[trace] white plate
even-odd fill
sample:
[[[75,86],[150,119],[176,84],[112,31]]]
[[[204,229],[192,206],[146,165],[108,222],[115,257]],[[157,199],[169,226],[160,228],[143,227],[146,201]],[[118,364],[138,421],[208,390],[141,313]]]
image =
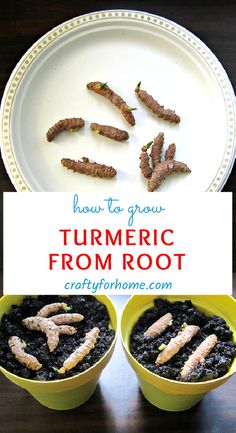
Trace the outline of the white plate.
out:
[[[22,191],[96,191],[113,192],[127,190],[137,192],[146,191],[146,183],[140,174],[139,165],[140,148],[155,137],[162,130],[165,134],[165,148],[173,141],[177,146],[176,159],[185,162],[192,170],[191,174],[173,175],[164,182],[158,191],[217,191],[221,190],[233,166],[235,145],[235,100],[233,90],[224,70],[212,52],[195,36],[180,26],[166,19],[146,13],[131,11],[104,11],[81,16],[60,25],[41,38],[23,57],[11,75],[4,94],[1,110],[2,134],[2,155],[9,175],[16,189]],[[98,162],[114,166],[117,170],[117,176],[110,180],[98,179],[75,173],[62,167],[59,160],[64,157],[78,159],[84,155]],[[126,122],[117,108],[100,96],[86,89],[87,82],[96,81],[106,82],[132,106],[139,109],[135,111],[136,125],[133,129]],[[159,119],[141,104],[133,90],[141,79],[144,88],[168,108],[173,108],[181,117],[181,123],[175,126]],[[85,128],[77,133],[71,134],[64,132],[51,143],[46,142],[45,135],[48,128],[61,118],[82,116],[86,121]],[[128,142],[117,143],[90,132],[89,122],[105,123],[127,130],[131,136]]]

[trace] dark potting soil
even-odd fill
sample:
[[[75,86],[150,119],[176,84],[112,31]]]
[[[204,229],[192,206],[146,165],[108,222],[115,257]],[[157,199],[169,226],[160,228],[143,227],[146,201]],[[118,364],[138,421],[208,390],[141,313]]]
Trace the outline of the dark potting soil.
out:
[[[214,349],[206,358],[205,363],[197,365],[185,381],[192,382],[205,381],[215,379],[224,375],[229,369],[236,354],[236,343],[232,342],[232,333],[224,319],[217,316],[208,316],[196,308],[191,301],[187,300],[183,302],[179,301],[171,303],[167,300],[162,298],[154,300],[154,307],[145,311],[133,328],[130,338],[130,349],[131,353],[139,363],[152,372],[165,378],[179,381],[183,381],[180,376],[180,372],[187,359],[202,341],[211,334],[217,334],[218,342]],[[163,344],[168,344],[171,338],[175,337],[182,328],[180,327],[185,323],[192,325],[198,325],[200,330],[193,339],[179,351],[176,355],[163,365],[156,366],[155,361],[160,352],[159,347]],[[173,315],[173,323],[158,337],[146,337],[143,335],[147,328],[162,316],[169,312]]]
[[[110,329],[110,320],[106,306],[100,302],[93,296],[77,296],[62,297],[64,296],[38,296],[38,298],[26,297],[20,306],[12,305],[11,311],[3,316],[0,327],[0,365],[9,371],[24,378],[43,381],[55,380],[67,378],[82,372],[86,370],[97,362],[105,353],[111,345],[115,334],[114,330]],[[77,333],[71,336],[65,335],[60,335],[60,340],[58,346],[54,352],[50,353],[47,344],[46,336],[40,332],[36,331],[30,331],[22,325],[22,319],[36,315],[39,310],[44,306],[56,302],[64,302],[73,308],[67,313],[81,313],[85,319],[77,324],[70,325],[77,328]],[[55,370],[62,367],[64,360],[79,346],[84,342],[85,333],[89,332],[94,327],[98,327],[100,330],[99,338],[94,349],[81,361],[71,370],[64,374],[60,374]],[[22,365],[15,359],[8,346],[8,340],[10,336],[17,336],[26,342],[26,352],[36,357],[43,366],[39,371],[32,371]],[[62,310],[55,314],[66,313]]]

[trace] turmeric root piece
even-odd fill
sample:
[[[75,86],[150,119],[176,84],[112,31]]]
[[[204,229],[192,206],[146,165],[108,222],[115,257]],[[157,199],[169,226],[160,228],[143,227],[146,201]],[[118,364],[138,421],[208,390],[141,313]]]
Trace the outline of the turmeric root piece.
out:
[[[69,309],[71,307],[68,307],[66,303],[62,302],[63,303],[54,303],[46,305],[38,311],[37,316],[43,317],[46,318],[52,314],[57,312],[58,311],[62,309],[66,310],[65,311]]]
[[[212,334],[206,338],[196,349],[190,356],[185,363],[181,371],[181,377],[182,379],[186,379],[190,374],[194,368],[196,366],[200,363],[204,363],[205,359],[210,353],[214,348],[216,345],[218,340],[216,334]]]
[[[166,109],[161,105],[150,95],[144,90],[140,90],[141,83],[141,82],[136,86],[135,91],[140,99],[155,115],[156,113],[158,117],[168,121],[171,123],[179,123],[181,119],[180,120],[180,116],[176,114],[174,110]]]
[[[176,146],[173,142],[172,144],[170,144],[165,153],[165,160],[173,160],[176,150]]]
[[[57,326],[54,322],[49,319],[37,316],[33,316],[35,317],[29,317],[25,319],[22,320],[22,324],[28,329],[31,330],[40,331],[45,334],[47,338],[47,342],[50,352],[54,351],[58,345],[59,341],[59,334]]]
[[[77,331],[78,330],[74,327],[66,325],[59,325],[61,326],[57,326],[57,328],[59,335],[74,335]]]
[[[161,155],[164,142],[164,133],[162,132],[160,132],[154,140],[151,150],[150,155],[152,162],[153,170],[161,160]]]
[[[162,162],[161,162],[157,165],[153,171],[152,175],[148,182],[148,191],[152,192],[159,188],[161,184],[166,178],[167,177],[173,173],[187,173],[192,171],[189,168],[185,163],[173,160],[166,160]]]
[[[168,313],[164,315],[159,319],[155,322],[145,331],[144,336],[151,337],[155,337],[161,335],[167,328],[172,322],[172,314],[170,313]]]
[[[69,131],[73,132],[76,131],[84,126],[84,120],[81,118],[65,118],[67,119],[60,120],[51,127],[49,129],[46,134],[47,141],[51,142],[59,133],[65,130],[65,131]]]
[[[101,164],[94,162],[90,162],[88,158],[83,156],[82,161],[78,161],[67,158],[63,158],[61,161],[62,165],[67,168],[73,170],[73,171],[96,177],[105,178],[111,178],[115,176],[116,175],[116,171],[113,167],[102,164]]]
[[[141,171],[144,177],[148,179],[148,191],[152,192],[157,189],[158,189],[161,184],[170,174],[175,173],[183,173],[192,172],[189,168],[185,163],[177,161],[173,159],[175,154],[176,149],[176,145],[174,143],[170,144],[165,153],[165,160],[161,162],[161,156],[164,140],[164,135],[161,131],[154,140],[154,141],[147,144],[148,145],[142,147],[141,151],[140,160],[141,160],[140,165]],[[152,145],[151,151],[150,153],[150,158],[146,150]],[[150,159],[152,162],[152,166],[151,168]]]
[[[103,96],[107,99],[118,108],[119,108],[124,117],[131,126],[135,126],[135,119],[132,113],[133,109],[127,105],[125,101],[108,86],[107,83],[95,82],[91,82],[87,84],[87,88],[102,96]]]
[[[168,361],[183,347],[195,336],[200,329],[198,326],[194,325],[190,325],[183,329],[185,330],[179,332],[177,336],[171,339],[167,346],[165,348],[158,356],[155,363],[158,365],[162,365]]]
[[[153,142],[153,140],[146,145],[142,147],[141,152],[139,159],[140,159],[140,164],[139,166],[144,177],[148,179],[151,177],[152,173],[152,169],[150,165],[149,155],[148,155],[147,151]]]
[[[112,126],[97,124],[99,123],[91,123],[90,128],[95,132],[101,135],[116,141],[124,141],[129,139],[129,135],[127,131],[123,130],[121,130]]]
[[[36,371],[40,370],[43,366],[39,362],[36,357],[27,353],[25,353],[24,349],[24,345],[18,336],[11,336],[8,341],[8,344],[11,351],[14,356],[17,360],[21,364],[28,368],[28,369]]]
[[[76,366],[95,346],[100,332],[99,328],[95,327],[85,335],[85,339],[84,343],[80,346],[64,361],[63,366],[59,369],[59,373],[63,375],[66,371],[70,370]]]
[[[84,319],[84,316],[78,313],[68,313],[66,314],[60,314],[53,316],[52,315],[49,319],[55,323],[57,325],[66,325],[80,322],[81,321]]]

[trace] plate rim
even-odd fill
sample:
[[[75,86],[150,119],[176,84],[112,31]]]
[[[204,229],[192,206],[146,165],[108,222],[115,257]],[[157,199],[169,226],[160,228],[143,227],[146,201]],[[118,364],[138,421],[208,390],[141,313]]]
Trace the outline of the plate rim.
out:
[[[8,175],[17,192],[28,192],[33,191],[25,178],[18,165],[12,145],[11,134],[11,112],[14,106],[15,97],[19,86],[21,82],[28,70],[37,58],[42,54],[44,50],[71,30],[85,26],[89,23],[115,19],[130,20],[152,24],[159,28],[165,29],[189,44],[205,61],[217,80],[226,106],[227,116],[227,135],[222,160],[210,185],[207,187],[206,192],[216,192],[222,190],[232,170],[236,156],[236,101],[234,90],[226,71],[216,56],[208,46],[196,35],[181,25],[167,18],[149,12],[129,9],[110,9],[104,10],[94,11],[74,17],[57,25],[44,34],[31,45],[19,60],[10,75],[5,87],[1,103],[0,113],[1,131],[0,142],[1,154],[3,162]]]

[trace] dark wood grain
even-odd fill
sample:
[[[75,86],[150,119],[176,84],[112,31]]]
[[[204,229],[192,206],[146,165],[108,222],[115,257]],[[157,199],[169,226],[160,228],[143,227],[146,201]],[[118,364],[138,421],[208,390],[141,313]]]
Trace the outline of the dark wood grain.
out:
[[[1,374],[0,379],[0,433],[63,433],[67,432],[74,433],[97,433],[101,432],[108,433],[193,433],[234,433],[236,420],[235,406],[236,388],[236,377],[232,378],[224,385],[206,395],[202,401],[195,407],[185,412],[173,413],[160,410],[148,403],[140,392],[135,374],[126,360],[119,338],[112,359],[104,371],[94,395],[86,404],[74,410],[61,412],[49,410],[39,404],[25,391],[12,384]],[[128,296],[111,296],[119,313],[121,312]]]

